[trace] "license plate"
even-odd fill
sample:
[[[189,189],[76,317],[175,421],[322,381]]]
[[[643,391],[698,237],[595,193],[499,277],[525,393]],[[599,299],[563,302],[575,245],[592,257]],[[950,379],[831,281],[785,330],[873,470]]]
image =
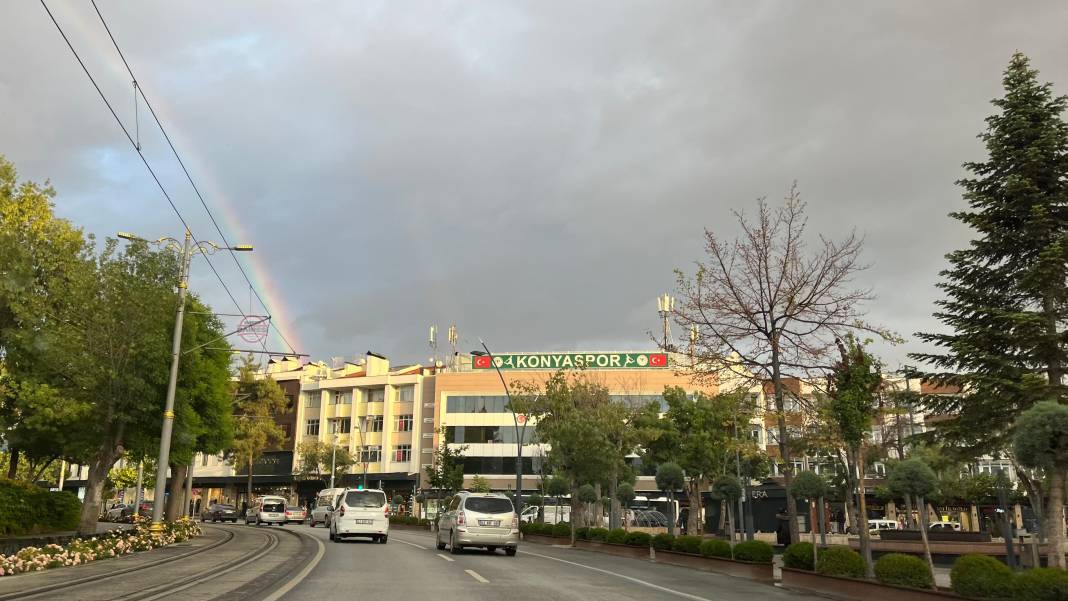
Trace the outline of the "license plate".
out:
[[[479,525],[489,527],[500,527],[500,520],[479,520]]]
[[[356,519],[354,523],[364,525],[369,525],[373,524],[373,520],[371,519]]]

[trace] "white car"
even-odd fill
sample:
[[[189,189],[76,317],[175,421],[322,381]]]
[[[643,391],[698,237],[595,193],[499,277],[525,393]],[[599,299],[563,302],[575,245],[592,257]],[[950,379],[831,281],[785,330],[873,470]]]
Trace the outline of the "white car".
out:
[[[389,508],[386,493],[379,489],[347,489],[343,494],[339,495],[337,503],[330,517],[329,526],[329,539],[334,542],[340,542],[347,537],[370,537],[374,542],[388,543],[389,525]]]
[[[287,519],[285,513],[286,501],[283,497],[271,496],[266,496],[257,499],[253,505],[248,508],[245,517],[245,524],[248,525],[254,524],[258,526],[264,524],[277,524],[281,526],[285,526]]]
[[[331,513],[336,505],[339,497],[347,489],[341,488],[329,488],[321,491],[317,494],[315,505],[310,514],[310,526],[314,527],[319,524],[329,527]]]
[[[961,531],[961,526],[960,522],[952,521],[940,521],[938,522],[934,522],[929,525],[929,531],[942,532],[952,531],[957,532]]]

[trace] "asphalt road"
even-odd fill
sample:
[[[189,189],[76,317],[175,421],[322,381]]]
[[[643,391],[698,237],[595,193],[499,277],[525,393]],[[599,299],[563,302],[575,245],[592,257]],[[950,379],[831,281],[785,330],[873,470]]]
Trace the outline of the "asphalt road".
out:
[[[326,554],[308,577],[283,597],[283,601],[321,601],[325,599],[408,599],[512,601],[572,600],[577,601],[647,601],[651,600],[730,601],[820,599],[741,579],[659,564],[546,545],[521,544],[518,556],[509,558],[500,550],[494,556],[480,550],[469,550],[457,556],[435,550],[433,536],[428,533],[393,530],[386,545],[355,539],[333,544],[327,540],[327,530],[295,525],[325,540]]]

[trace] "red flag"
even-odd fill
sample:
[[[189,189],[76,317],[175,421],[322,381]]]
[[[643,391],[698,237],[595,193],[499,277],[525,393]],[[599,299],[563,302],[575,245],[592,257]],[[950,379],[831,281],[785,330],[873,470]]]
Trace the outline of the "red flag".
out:
[[[474,368],[490,368],[492,359],[490,356],[474,356]]]
[[[651,354],[649,357],[649,365],[653,367],[663,367],[667,365],[667,358],[666,354],[659,353],[657,354]]]

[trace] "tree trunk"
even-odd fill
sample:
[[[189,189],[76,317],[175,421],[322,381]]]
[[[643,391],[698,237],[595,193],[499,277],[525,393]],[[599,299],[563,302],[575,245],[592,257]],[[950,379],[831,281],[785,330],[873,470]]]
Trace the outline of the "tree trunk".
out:
[[[906,528],[911,530],[913,527],[912,504],[911,495],[906,493],[904,496],[905,507],[906,513],[905,524]]]
[[[184,503],[183,499],[185,482],[188,466],[180,466],[172,464],[170,467],[170,478],[167,484],[167,490],[168,494],[165,507],[165,520],[168,522],[174,522],[181,518],[184,514]]]
[[[927,521],[926,517],[927,511],[926,503],[923,496],[918,496],[919,516],[919,527],[924,548],[925,559],[932,574],[934,574],[934,566],[929,544],[927,528]],[[932,585],[934,589],[937,586]]]
[[[771,338],[772,358],[772,376],[777,416],[777,426],[779,438],[778,444],[783,463],[784,487],[789,490],[793,480],[793,466],[784,410],[784,390],[782,378],[778,344],[778,333],[773,333]],[[790,538],[790,543],[799,542],[799,531],[796,499],[791,495],[787,495],[786,501]]]
[[[594,485],[596,495],[598,499],[594,504],[597,510],[593,517],[594,517],[593,524],[590,526],[603,527],[604,525],[604,517],[602,497],[602,488],[600,482]]]
[[[843,534],[849,533],[847,532],[856,525],[855,512],[854,494],[852,490],[852,479],[847,475],[847,489],[844,496],[843,530]]]
[[[816,520],[812,519],[814,514],[812,502],[809,499],[808,506],[810,521],[810,538],[813,551],[813,565],[815,568],[817,561],[816,528]],[[820,524],[820,528],[822,528],[822,524]]]
[[[668,533],[675,536],[675,524],[677,520],[674,499],[674,491],[669,491],[668,497],[669,501],[668,512]]]
[[[78,530],[80,535],[95,535],[97,531],[97,523],[99,519],[103,490],[107,476],[115,460],[115,454],[110,449],[106,451],[98,451],[97,457],[89,467],[87,478],[86,488]]]
[[[9,454],[9,460],[7,476],[8,480],[15,480],[17,476],[17,469],[20,457],[20,451],[16,448],[11,448]]]
[[[618,487],[618,483],[614,475],[609,481],[608,494],[610,501],[609,517],[608,528],[611,530],[619,527],[619,504],[616,498],[616,494]]]
[[[732,546],[735,542],[735,528],[734,511],[732,504],[729,500],[725,500],[725,503],[727,511],[729,534],[729,541]]]
[[[701,532],[700,527],[702,504],[700,490],[702,487],[701,479],[692,477],[687,490],[690,508],[687,518],[687,529],[689,534],[700,536]]]
[[[253,461],[250,456],[248,463],[247,491],[246,502],[248,506],[252,506],[253,492]]]
[[[581,519],[582,515],[582,503],[578,500],[577,488],[576,484],[572,481],[571,490],[570,542],[571,546],[575,546],[576,536],[576,528],[578,519]]]
[[[857,492],[858,496],[858,525],[860,540],[861,554],[866,563],[866,575],[869,579],[874,577],[874,570],[866,510],[866,497],[864,488],[865,474],[865,464],[861,448],[851,451],[853,461],[857,464],[858,478]]]
[[[1049,567],[1066,568],[1063,546],[1065,531],[1063,515],[1065,480],[1065,472],[1063,468],[1056,467],[1050,471],[1049,482],[1050,482],[1049,491],[1048,514],[1045,528],[1048,541],[1047,562]]]

